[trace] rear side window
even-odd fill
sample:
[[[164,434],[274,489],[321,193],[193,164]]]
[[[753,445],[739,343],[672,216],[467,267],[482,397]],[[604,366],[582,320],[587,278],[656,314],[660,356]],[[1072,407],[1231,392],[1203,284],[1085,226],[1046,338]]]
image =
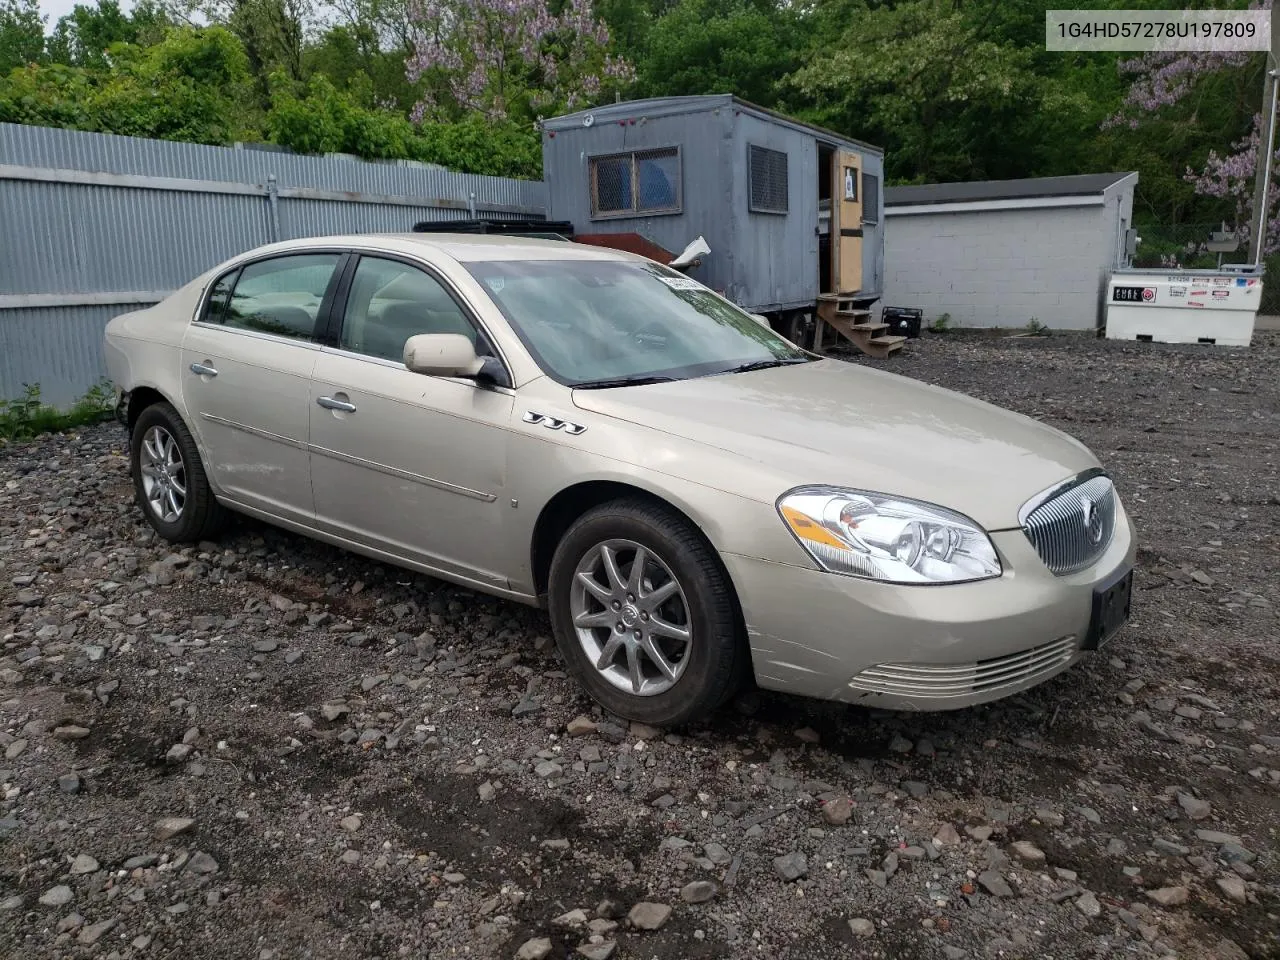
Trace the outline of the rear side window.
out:
[[[234,270],[218,279],[213,286],[201,317],[202,322],[219,324],[224,321],[226,308],[239,273],[238,269]]]
[[[220,322],[226,326],[300,339],[313,338],[320,308],[340,255],[334,254],[306,254],[273,258],[249,264],[242,268],[235,281]],[[216,284],[210,307],[218,292]]]

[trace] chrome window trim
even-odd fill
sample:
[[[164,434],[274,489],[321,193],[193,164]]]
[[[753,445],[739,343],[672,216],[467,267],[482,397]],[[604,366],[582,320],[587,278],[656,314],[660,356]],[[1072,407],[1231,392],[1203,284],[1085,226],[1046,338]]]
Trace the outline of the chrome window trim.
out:
[[[400,371],[416,376],[429,376],[411,371],[401,362],[328,345],[316,344],[317,349],[322,353],[360,361]],[[481,385],[472,379],[455,377],[429,377],[433,379],[514,397],[515,390],[509,387]],[[361,386],[353,385],[348,389],[361,390]]]
[[[1107,476],[1106,471],[1100,467],[1095,467],[1084,471],[1066,480],[1055,484],[1035,495],[1023,504],[1018,513],[1018,527],[1024,527],[1031,513],[1050,500],[1088,481],[1100,476]]]
[[[287,345],[296,346],[310,350],[318,350],[323,346],[314,340],[289,337],[236,327],[229,327],[222,324],[212,323],[201,320],[193,320],[190,325],[200,327],[204,329],[223,332],[232,335],[237,335]]]

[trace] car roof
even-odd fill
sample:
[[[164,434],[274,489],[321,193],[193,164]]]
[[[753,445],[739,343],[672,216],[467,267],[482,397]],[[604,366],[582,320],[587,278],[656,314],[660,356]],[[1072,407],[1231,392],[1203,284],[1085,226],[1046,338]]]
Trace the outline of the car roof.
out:
[[[432,233],[368,234],[303,238],[272,245],[271,250],[280,252],[318,246],[348,246],[369,249],[373,248],[413,255],[423,253],[422,247],[429,248],[460,262],[512,261],[522,260],[625,261],[646,260],[636,255],[608,248],[557,240],[489,234]]]

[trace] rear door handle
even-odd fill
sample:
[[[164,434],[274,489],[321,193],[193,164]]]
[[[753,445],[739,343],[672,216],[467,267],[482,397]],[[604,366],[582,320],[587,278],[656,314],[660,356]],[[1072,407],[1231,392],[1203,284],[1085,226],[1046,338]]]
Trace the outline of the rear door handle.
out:
[[[191,363],[190,370],[194,373],[203,376],[215,377],[218,373],[217,369],[206,364],[200,363]]]
[[[335,410],[350,413],[356,412],[357,408],[355,405],[349,402],[326,396],[320,396],[316,401],[318,405],[327,409]]]

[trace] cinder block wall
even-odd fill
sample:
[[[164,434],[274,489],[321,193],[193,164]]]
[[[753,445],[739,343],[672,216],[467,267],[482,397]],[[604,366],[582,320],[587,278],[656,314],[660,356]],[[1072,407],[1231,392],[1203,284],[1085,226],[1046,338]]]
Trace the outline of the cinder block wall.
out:
[[[1101,205],[887,215],[886,225],[884,305],[922,308],[926,325],[943,313],[950,313],[952,326],[995,327],[1024,327],[1033,318],[1053,329],[1094,329],[1098,322],[1100,292],[1114,261],[1116,239],[1115,198]]]

